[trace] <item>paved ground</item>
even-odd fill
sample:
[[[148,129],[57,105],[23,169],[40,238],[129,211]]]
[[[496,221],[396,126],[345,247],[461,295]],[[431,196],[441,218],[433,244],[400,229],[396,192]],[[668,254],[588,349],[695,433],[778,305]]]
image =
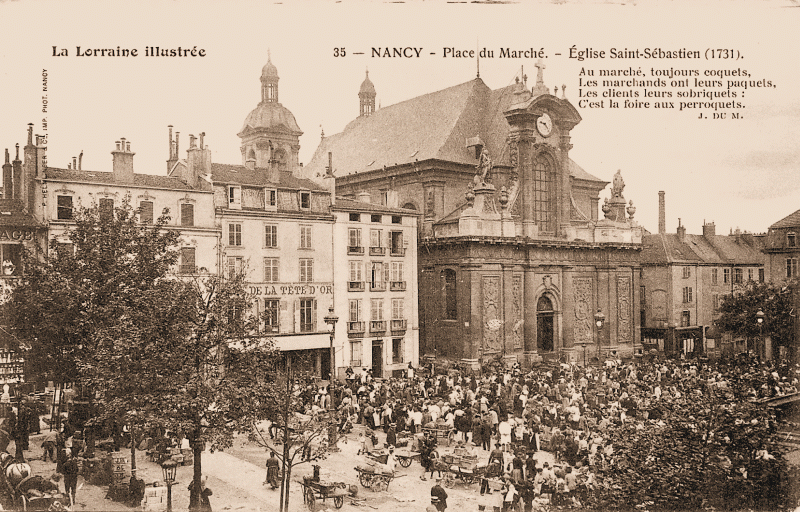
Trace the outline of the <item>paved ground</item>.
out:
[[[226,452],[205,452],[202,457],[204,474],[208,475],[208,485],[214,493],[211,497],[213,510],[274,512],[279,510],[279,491],[262,485],[265,475],[266,450],[241,438]],[[355,465],[364,464],[364,457],[356,455],[358,448],[354,434],[347,439],[339,441],[340,452],[330,454],[321,464],[321,480],[358,485],[358,500],[345,499],[342,512],[373,510],[400,511],[423,511],[430,502],[430,489],[435,482],[421,480],[422,468],[417,460],[408,468],[398,468],[397,477],[391,481],[386,491],[376,493],[359,485]],[[88,485],[80,478],[76,511],[106,510],[111,511],[128,511],[133,509],[105,498],[107,488]],[[447,489],[449,510],[468,512],[478,510],[478,484],[466,485],[457,482],[452,489]],[[187,488],[192,476],[192,466],[178,467],[177,482],[173,488],[173,507],[176,512],[188,509],[189,496]],[[308,463],[295,468],[291,479],[290,510],[307,510],[303,503],[302,487],[296,482],[314,471]],[[162,480],[160,467],[146,459],[143,453],[137,452],[137,474],[148,483]],[[26,453],[36,474],[48,476],[54,472],[55,464],[41,461],[37,458],[42,454],[35,435],[30,444],[32,450]],[[332,499],[325,503],[317,502],[315,511],[335,510]],[[552,454],[540,451],[536,456],[540,463],[553,461]],[[476,452],[482,462],[488,459],[488,452],[479,449]],[[450,448],[440,447],[440,453],[447,453]],[[378,431],[379,440],[383,441],[384,435]],[[8,449],[13,453],[14,443]]]

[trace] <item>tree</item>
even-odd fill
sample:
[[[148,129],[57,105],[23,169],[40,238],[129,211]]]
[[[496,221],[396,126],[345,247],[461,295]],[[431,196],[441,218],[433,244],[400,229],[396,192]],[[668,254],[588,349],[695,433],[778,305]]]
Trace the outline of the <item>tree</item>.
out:
[[[635,509],[636,505],[654,509],[690,510],[703,509],[782,509],[793,503],[786,460],[782,456],[784,449],[777,443],[775,418],[772,410],[747,400],[745,389],[738,389],[733,381],[728,389],[687,390],[688,394],[672,402],[672,410],[667,410],[661,423],[646,422],[642,429],[634,421],[610,428],[608,442],[613,443],[614,454],[598,471],[602,484],[587,505],[597,508]]]
[[[790,347],[794,347],[794,305],[792,297],[792,291],[797,284],[779,285],[768,283],[750,282],[741,289],[730,295],[726,295],[720,307],[720,317],[714,322],[723,331],[753,339],[759,339],[763,336],[770,336],[775,344]],[[758,311],[764,312],[763,323],[759,325],[757,318]]]
[[[235,434],[246,431],[266,416],[268,402],[260,398],[272,394],[270,379],[252,379],[274,358],[270,340],[254,334],[255,320],[248,312],[250,298],[246,292],[244,272],[225,277],[209,276],[184,279],[171,273],[178,258],[179,232],[168,228],[168,210],[151,226],[140,224],[128,198],[112,212],[95,207],[77,209],[73,226],[67,232],[68,246],[52,240],[49,258],[41,262],[30,256],[26,260],[26,275],[7,306],[18,335],[29,347],[27,359],[43,370],[45,375],[61,383],[75,382],[87,386],[95,399],[100,419],[112,419],[131,426],[133,460],[135,456],[134,430],[155,425],[187,435],[194,453],[194,489],[189,506],[198,507],[202,467],[201,454],[206,444],[229,447]]]
[[[259,423],[254,415],[248,438],[258,445],[274,452],[281,463],[283,469],[281,483],[280,506],[281,512],[289,510],[289,490],[293,468],[302,464],[324,459],[331,448],[330,441],[331,429],[339,428],[332,411],[313,410],[308,390],[314,391],[314,380],[310,374],[299,369],[305,366],[295,358],[294,362],[297,369],[290,368],[289,356],[284,355],[282,364],[273,365],[270,371],[264,374],[267,380],[274,383],[269,394],[264,397],[270,411],[280,413],[271,415],[268,419],[280,428],[275,440],[265,434],[263,422]]]

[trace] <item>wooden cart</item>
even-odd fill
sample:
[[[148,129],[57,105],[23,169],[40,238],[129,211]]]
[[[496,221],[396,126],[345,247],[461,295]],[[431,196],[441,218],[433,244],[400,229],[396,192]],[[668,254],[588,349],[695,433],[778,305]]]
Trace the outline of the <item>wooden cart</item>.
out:
[[[384,472],[372,466],[358,466],[354,468],[359,473],[359,481],[363,487],[368,488],[375,492],[378,492],[387,490],[389,482],[394,478],[394,473]]]
[[[414,459],[420,456],[420,452],[415,452],[408,450],[395,450],[394,454],[400,466],[404,468],[408,468]],[[374,461],[382,464],[386,464],[388,457],[388,453],[377,453],[374,452],[366,454],[368,458]]]
[[[451,444],[454,437],[455,429],[451,428],[447,426],[439,426],[437,427],[423,427],[423,432],[427,435],[432,435],[436,437],[437,444],[447,446]]]
[[[327,498],[332,498],[335,508],[339,509],[343,506],[344,498],[348,493],[346,484],[342,482],[335,483],[315,481],[310,478],[304,478],[300,483],[303,487],[303,492],[304,502],[310,510],[314,510],[317,499],[321,499],[324,503]]]

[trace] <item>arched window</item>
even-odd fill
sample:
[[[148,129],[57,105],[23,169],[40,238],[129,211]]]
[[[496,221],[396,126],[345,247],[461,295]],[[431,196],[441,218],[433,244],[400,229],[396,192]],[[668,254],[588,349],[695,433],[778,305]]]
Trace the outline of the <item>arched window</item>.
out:
[[[416,206],[412,203],[410,202],[403,204],[402,208],[407,209],[413,210],[417,210]]]
[[[543,156],[539,156],[534,160],[533,167],[533,181],[534,189],[533,193],[534,219],[535,223],[539,226],[540,231],[555,233],[555,202],[554,197],[555,179],[553,170],[549,160]]]
[[[537,303],[537,347],[539,352],[552,352],[554,349],[554,310],[551,300],[545,296],[541,296]]]
[[[442,271],[444,303],[444,319],[449,320],[457,320],[457,301],[456,294],[457,290],[456,279],[456,271],[451,269],[446,269]]]
[[[250,148],[247,155],[247,160],[255,160],[255,153],[253,149],[251,148]]]

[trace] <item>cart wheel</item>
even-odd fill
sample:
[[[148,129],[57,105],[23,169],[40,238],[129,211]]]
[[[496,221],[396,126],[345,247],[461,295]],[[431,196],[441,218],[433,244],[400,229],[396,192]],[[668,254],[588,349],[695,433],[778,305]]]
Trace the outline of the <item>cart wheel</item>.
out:
[[[381,492],[387,490],[389,481],[389,477],[376,476],[372,484],[371,490],[375,492]]]
[[[443,477],[443,485],[448,488],[452,488],[455,482],[455,478],[453,474],[448,472]]]
[[[305,496],[305,502],[309,509],[313,511],[315,506],[315,497],[314,490],[310,487],[306,489]]]
[[[343,505],[344,497],[342,496],[335,496],[334,498],[334,502],[335,508],[340,509]]]
[[[360,474],[359,472],[359,480],[362,486],[366,488],[372,487],[371,486],[371,478],[365,473],[361,472]]]
[[[399,463],[403,468],[407,468],[411,465],[412,459],[410,458],[401,458],[399,461]]]

